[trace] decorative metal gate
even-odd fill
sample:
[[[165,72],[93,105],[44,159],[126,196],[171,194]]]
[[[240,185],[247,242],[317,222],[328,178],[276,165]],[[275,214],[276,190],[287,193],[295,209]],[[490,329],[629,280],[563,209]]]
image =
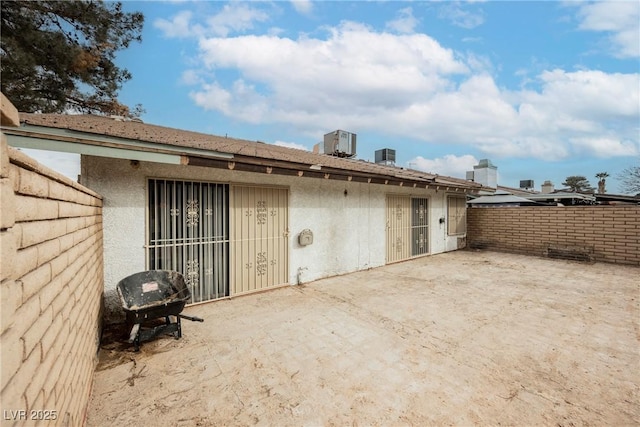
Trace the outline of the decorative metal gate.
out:
[[[386,214],[387,220],[386,245],[386,262],[390,263],[407,259],[411,257],[428,253],[428,200],[425,198],[412,198],[408,196],[388,195],[387,200]]]
[[[148,224],[147,263],[149,269],[159,269],[174,270],[183,274],[192,294],[192,302],[200,302],[229,296],[229,277],[228,273],[229,245],[229,224],[228,211],[229,189],[228,185],[210,183],[155,179],[150,179],[148,187],[149,219]]]
[[[232,295],[247,293],[265,289],[271,287],[288,283],[288,189],[260,187],[233,186],[231,200],[232,226],[232,254],[231,258],[232,272]]]
[[[420,255],[428,253],[428,202],[426,198],[411,198],[412,208],[412,222],[411,226],[412,244],[412,250],[411,255],[414,256]]]
[[[386,262],[389,263],[409,258],[411,253],[411,247],[410,243],[411,237],[411,219],[410,215],[411,207],[411,201],[410,197],[404,196],[395,196],[389,195],[387,198],[387,240]]]

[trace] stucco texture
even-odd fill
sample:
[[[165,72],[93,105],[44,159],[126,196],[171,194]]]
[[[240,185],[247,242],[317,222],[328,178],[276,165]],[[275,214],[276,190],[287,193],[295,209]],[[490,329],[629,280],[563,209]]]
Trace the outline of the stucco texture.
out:
[[[410,195],[429,198],[429,239],[430,255],[458,248],[458,236],[447,236],[446,223],[440,223],[439,218],[446,218],[446,191],[309,178],[280,176],[200,167],[172,165],[82,156],[82,183],[104,197],[104,220],[105,296],[106,318],[119,319],[123,314],[114,288],[122,278],[145,269],[146,186],[148,178],[164,178],[234,184],[248,184],[260,186],[279,186],[289,188],[289,284],[294,285],[319,279],[385,265],[385,235],[386,231],[385,202],[387,194]],[[310,229],[314,236],[313,244],[304,247],[298,244],[298,234],[305,229]]]

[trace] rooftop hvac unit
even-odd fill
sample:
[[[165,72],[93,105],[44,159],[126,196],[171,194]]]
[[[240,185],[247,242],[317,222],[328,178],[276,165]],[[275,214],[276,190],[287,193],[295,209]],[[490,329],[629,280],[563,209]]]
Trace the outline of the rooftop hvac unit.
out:
[[[534,181],[532,180],[520,180],[520,188],[523,189],[530,189],[534,188]]]
[[[394,166],[396,159],[396,149],[390,149],[386,148],[386,149],[375,150],[375,163],[378,164],[389,165]]]
[[[340,157],[352,157],[356,155],[356,134],[337,129],[336,131],[328,133],[324,135],[324,153]]]

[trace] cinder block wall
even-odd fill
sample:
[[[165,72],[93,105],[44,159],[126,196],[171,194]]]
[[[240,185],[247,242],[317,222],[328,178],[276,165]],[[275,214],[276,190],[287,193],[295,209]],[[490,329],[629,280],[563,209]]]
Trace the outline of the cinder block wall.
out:
[[[591,257],[596,261],[626,264],[640,266],[640,206],[623,205],[611,206],[597,206],[565,207],[515,207],[493,208],[467,208],[468,229],[467,234],[469,248],[483,248],[500,251],[537,255],[543,256],[551,245],[581,248],[585,248],[591,251]]]
[[[92,378],[96,366],[100,335],[101,306],[103,287],[102,201],[100,196],[63,176],[39,164],[19,151],[7,146],[4,134],[1,141],[0,207],[0,241],[1,245],[0,272],[1,319],[0,328],[1,379],[1,407],[4,425],[14,418],[21,425],[32,423],[32,418],[56,418],[55,425],[82,425],[89,397]]]

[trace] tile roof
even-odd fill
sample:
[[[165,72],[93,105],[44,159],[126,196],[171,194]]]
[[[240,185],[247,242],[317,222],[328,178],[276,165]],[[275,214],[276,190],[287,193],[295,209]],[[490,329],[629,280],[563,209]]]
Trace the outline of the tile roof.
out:
[[[160,147],[178,147],[193,148],[231,154],[237,159],[248,158],[263,160],[266,165],[274,161],[295,165],[320,165],[324,171],[326,167],[336,171],[353,172],[415,182],[431,183],[446,186],[480,189],[482,185],[462,179],[431,174],[415,170],[377,164],[361,160],[343,158],[296,149],[278,146],[261,142],[207,134],[143,123],[139,121],[92,115],[33,114],[29,113],[20,113],[20,119],[23,124],[68,130],[90,134],[153,143]]]

